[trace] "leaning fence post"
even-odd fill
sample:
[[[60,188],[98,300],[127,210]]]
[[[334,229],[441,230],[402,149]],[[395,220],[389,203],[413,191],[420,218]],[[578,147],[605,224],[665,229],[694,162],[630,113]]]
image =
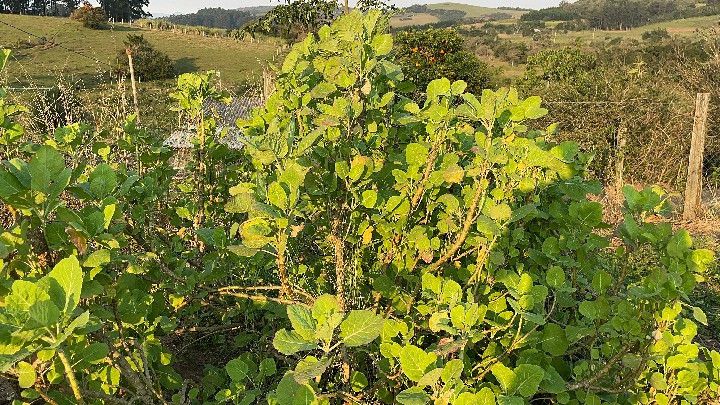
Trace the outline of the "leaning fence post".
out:
[[[138,124],[141,122],[140,115],[140,111],[138,101],[138,97],[136,83],[136,79],[135,75],[133,59],[132,54],[132,48],[126,48],[126,53],[128,57],[129,69],[131,80],[133,99],[134,108],[135,110],[136,120]]]
[[[683,216],[685,220],[694,220],[699,216],[702,210],[702,173],[704,149],[705,138],[707,130],[707,125],[710,97],[710,93],[698,93],[697,95],[693,130],[692,134],[688,168],[688,175],[685,192],[685,199]]]

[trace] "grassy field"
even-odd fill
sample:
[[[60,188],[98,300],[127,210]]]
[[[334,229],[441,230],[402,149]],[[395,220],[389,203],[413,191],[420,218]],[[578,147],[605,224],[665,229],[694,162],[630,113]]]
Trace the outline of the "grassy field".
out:
[[[576,45],[592,45],[598,42],[609,41],[614,39],[631,40],[642,40],[642,34],[646,32],[661,29],[667,29],[670,35],[674,36],[687,37],[696,36],[700,31],[715,27],[720,25],[720,16],[705,16],[658,23],[644,26],[629,30],[618,31],[589,30],[563,33],[557,32],[550,33],[550,39],[554,45],[559,46]],[[501,38],[519,42],[524,42],[532,48],[535,43],[533,38],[516,34],[500,34],[499,37]],[[549,28],[558,24],[551,22],[547,24]]]
[[[643,33],[658,29],[667,29],[671,35],[686,36],[695,35],[698,30],[707,29],[720,24],[720,16],[708,16],[704,17],[700,17],[676,20],[658,23],[624,31],[589,31],[571,32],[557,36],[558,41],[570,42],[581,41],[590,41],[594,39],[611,39],[616,38],[640,40]]]
[[[438,17],[425,13],[408,13],[393,17],[391,20],[391,25],[394,27],[402,27],[415,26],[435,23],[439,21]]]
[[[128,34],[143,34],[158,49],[168,54],[175,63],[178,73],[211,70],[219,71],[223,80],[229,83],[240,83],[251,77],[261,74],[263,62],[273,58],[279,45],[276,41],[267,40],[251,43],[222,38],[205,37],[162,31],[141,30],[135,27],[117,25],[111,30],[92,30],[82,27],[79,23],[63,18],[10,15],[2,14],[1,21],[46,39],[42,41],[14,28],[0,23],[0,46],[13,49],[13,60],[9,67],[8,76],[11,85],[25,86],[30,84],[45,85],[53,83],[58,75],[86,81],[104,81],[109,75],[110,66],[123,46],[123,42]]]

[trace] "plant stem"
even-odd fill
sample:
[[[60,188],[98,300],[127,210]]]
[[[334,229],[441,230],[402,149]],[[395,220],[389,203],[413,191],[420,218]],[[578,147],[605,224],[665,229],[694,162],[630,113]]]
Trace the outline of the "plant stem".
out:
[[[340,220],[334,219],[331,226],[332,228],[329,240],[333,247],[336,271],[336,289],[338,302],[342,311],[346,310],[347,304],[346,306],[345,277],[344,244],[339,235]]]
[[[467,213],[462,230],[458,235],[455,241],[448,251],[437,261],[428,266],[427,271],[431,273],[436,271],[454,256],[464,243],[475,220],[475,218],[481,198],[485,196],[486,190],[486,186],[478,185]]]
[[[65,373],[67,378],[69,382],[75,398],[80,405],[84,405],[85,403],[84,399],[83,399],[79,385],[74,373],[70,362],[63,350],[59,349],[58,351],[58,355],[65,369]]]

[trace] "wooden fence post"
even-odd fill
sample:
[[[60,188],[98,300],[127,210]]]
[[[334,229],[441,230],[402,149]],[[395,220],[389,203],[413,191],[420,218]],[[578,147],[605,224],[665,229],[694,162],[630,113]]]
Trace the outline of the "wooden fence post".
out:
[[[131,77],[131,84],[133,97],[134,107],[135,110],[137,123],[139,124],[141,123],[140,114],[137,91],[135,74],[132,53],[132,49],[128,47],[126,50],[126,53],[128,57],[130,75]]]
[[[615,196],[621,204],[624,200],[623,194],[624,180],[624,163],[625,159],[626,137],[627,129],[623,122],[621,123],[617,131],[616,147],[617,149],[616,153],[615,172]]]
[[[275,89],[273,76],[269,69],[265,68],[263,70],[263,102],[266,102],[267,100]]]
[[[696,219],[702,211],[702,173],[704,149],[710,99],[710,93],[698,93],[697,95],[693,129],[691,143],[688,168],[688,175],[685,192],[685,200],[683,218],[688,221]]]

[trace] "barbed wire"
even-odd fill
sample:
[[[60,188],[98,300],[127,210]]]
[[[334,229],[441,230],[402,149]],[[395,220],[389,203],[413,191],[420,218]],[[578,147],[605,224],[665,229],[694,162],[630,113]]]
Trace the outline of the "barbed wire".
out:
[[[105,64],[112,68],[113,66],[108,62],[102,62],[99,60],[91,57],[75,50],[58,43],[53,43],[56,47],[60,48],[84,58],[85,58],[98,64]],[[25,34],[41,40],[48,40],[45,36],[38,35],[19,27],[2,20],[0,20],[0,24],[2,24],[19,31],[25,33]]]
[[[676,102],[659,102],[653,99],[649,98],[637,98],[635,99],[631,99],[619,101],[553,101],[543,100],[543,104],[549,104],[562,105],[566,104],[573,105],[579,104],[596,105],[620,105],[629,103],[634,102],[643,102],[647,105],[668,105],[679,104]]]

